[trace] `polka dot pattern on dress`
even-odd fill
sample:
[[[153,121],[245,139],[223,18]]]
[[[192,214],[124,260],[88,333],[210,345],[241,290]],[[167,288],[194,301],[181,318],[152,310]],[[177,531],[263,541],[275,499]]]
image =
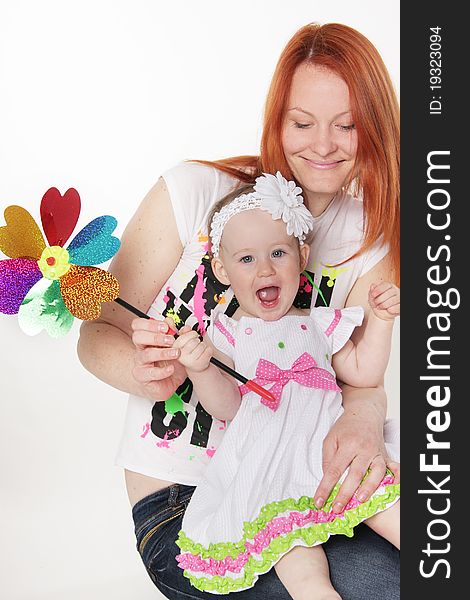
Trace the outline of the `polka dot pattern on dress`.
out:
[[[251,335],[252,333],[252,329],[251,327],[247,327],[245,330],[245,334],[247,335]]]

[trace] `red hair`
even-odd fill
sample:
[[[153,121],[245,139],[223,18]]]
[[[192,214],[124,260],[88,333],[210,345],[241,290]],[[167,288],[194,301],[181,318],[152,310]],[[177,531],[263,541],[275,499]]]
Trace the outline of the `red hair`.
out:
[[[282,145],[283,126],[294,73],[300,64],[320,65],[334,72],[345,81],[349,89],[352,116],[357,130],[358,146],[354,169],[344,187],[354,194],[362,196],[365,216],[365,231],[363,244],[356,256],[368,249],[380,238],[389,245],[391,264],[395,280],[399,282],[400,257],[399,194],[399,112],[397,99],[387,70],[377,50],[368,39],[357,31],[345,25],[335,23],[322,25],[312,23],[301,28],[290,40],[281,55],[275,70],[266,101],[260,156],[240,156],[214,161],[197,161],[217,168],[235,177],[241,181],[250,183],[263,172],[274,173],[279,170],[288,180],[294,178],[286,160]]]

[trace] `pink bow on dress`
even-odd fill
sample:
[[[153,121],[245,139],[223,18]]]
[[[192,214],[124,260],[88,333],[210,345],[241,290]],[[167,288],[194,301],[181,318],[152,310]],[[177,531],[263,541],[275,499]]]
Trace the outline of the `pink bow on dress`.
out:
[[[264,387],[269,383],[273,383],[272,387],[268,389],[276,399],[275,404],[262,398],[261,402],[273,410],[277,410],[280,400],[283,388],[288,382],[292,380],[306,387],[335,391],[341,391],[341,388],[337,385],[335,377],[331,373],[325,369],[317,367],[315,359],[309,353],[303,353],[300,357],[296,359],[291,368],[286,370],[281,369],[273,363],[265,359],[260,359],[257,366],[255,378],[252,380]],[[239,388],[242,395],[250,391],[245,384]]]

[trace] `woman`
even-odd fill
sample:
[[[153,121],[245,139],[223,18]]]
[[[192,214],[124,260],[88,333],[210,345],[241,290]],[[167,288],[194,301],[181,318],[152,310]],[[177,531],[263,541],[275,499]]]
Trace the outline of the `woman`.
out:
[[[230,316],[238,305],[231,292],[219,285],[211,273],[207,256],[206,216],[215,202],[243,182],[252,182],[263,172],[281,172],[288,180],[295,178],[316,221],[309,263],[299,285],[298,306],[329,305],[336,308],[361,304],[367,312],[367,293],[371,282],[398,279],[399,260],[398,217],[398,106],[387,71],[375,48],[359,32],[340,24],[319,25],[311,24],[296,32],[280,57],[267,99],[260,157],[236,157],[218,162],[184,163],[165,173],[143,201],[122,236],[122,246],[110,269],[120,280],[122,297],[154,317],[171,316],[178,325],[185,322],[204,333],[214,315],[221,310]],[[174,543],[184,511],[206,465],[218,446],[226,424],[211,418],[191,394],[192,390],[164,323],[131,318],[122,308],[105,305],[100,321],[83,323],[78,352],[84,366],[105,382],[131,394],[118,463],[126,468],[126,480],[134,517],[139,550],[152,580],[167,598],[204,598],[208,595],[191,588],[178,571],[174,557],[179,551]],[[339,512],[356,490],[361,502],[370,496],[384,475],[386,465],[396,473],[398,466],[385,455],[383,433],[386,405],[383,388],[361,389],[343,387],[344,412],[325,441],[323,453],[324,476],[314,496],[320,506],[343,473],[350,467],[334,505]],[[393,549],[375,535],[363,530],[357,539],[325,543],[333,584],[343,598],[398,598],[398,558]],[[241,592],[241,598],[289,598],[274,573],[267,573],[252,590]],[[371,473],[361,485],[362,478],[369,468]]]

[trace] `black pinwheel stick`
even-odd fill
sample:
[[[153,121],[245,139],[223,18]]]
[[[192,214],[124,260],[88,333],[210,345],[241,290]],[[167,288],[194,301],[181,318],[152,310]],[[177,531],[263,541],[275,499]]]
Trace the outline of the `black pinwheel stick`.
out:
[[[233,369],[214,357],[210,357],[210,362],[239,381],[247,386],[252,391],[256,393],[271,403],[276,403],[275,397],[267,390],[252,380],[248,379]],[[125,309],[142,318],[151,319],[151,317],[139,309],[135,307],[119,297],[118,297],[113,300]],[[170,332],[176,336],[179,334],[170,328]]]

